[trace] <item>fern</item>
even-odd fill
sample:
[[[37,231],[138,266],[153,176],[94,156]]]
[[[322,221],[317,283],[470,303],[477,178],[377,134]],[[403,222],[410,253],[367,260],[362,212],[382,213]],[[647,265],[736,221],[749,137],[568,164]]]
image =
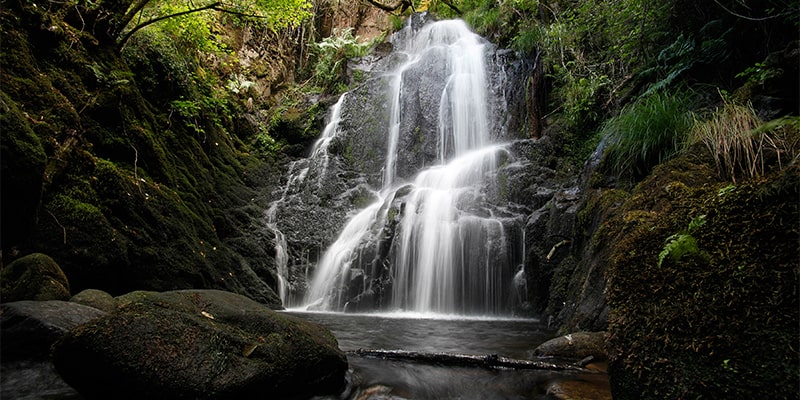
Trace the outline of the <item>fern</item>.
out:
[[[683,231],[670,236],[666,239],[666,243],[663,249],[659,254],[658,259],[658,266],[661,267],[664,260],[668,257],[674,262],[678,261],[684,256],[688,254],[698,253],[700,250],[696,239],[690,233],[706,224],[706,215],[701,215],[692,219],[686,231]]]

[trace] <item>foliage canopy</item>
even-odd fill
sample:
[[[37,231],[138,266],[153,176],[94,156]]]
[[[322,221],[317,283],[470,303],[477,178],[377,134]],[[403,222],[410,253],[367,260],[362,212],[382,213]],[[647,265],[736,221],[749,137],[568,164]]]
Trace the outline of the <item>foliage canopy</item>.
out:
[[[119,40],[120,47],[124,45],[130,37],[142,28],[161,21],[169,21],[167,25],[180,25],[184,28],[188,28],[194,32],[201,33],[208,25],[207,21],[208,17],[192,18],[184,18],[188,15],[213,11],[230,14],[238,18],[251,19],[262,19],[271,29],[279,29],[291,26],[295,26],[311,16],[312,4],[305,0],[235,0],[228,2],[213,0],[197,3],[190,1],[162,0],[133,0],[119,20],[117,31],[121,33]]]

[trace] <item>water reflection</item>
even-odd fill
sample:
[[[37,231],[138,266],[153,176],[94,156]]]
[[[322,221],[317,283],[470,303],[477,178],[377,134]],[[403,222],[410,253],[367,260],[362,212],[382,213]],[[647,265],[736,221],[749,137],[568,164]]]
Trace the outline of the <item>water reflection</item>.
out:
[[[299,312],[290,313],[328,327],[337,336],[341,350],[373,349],[404,350],[426,352],[445,352],[469,354],[494,354],[514,358],[528,358],[532,356],[532,350],[539,344],[553,337],[554,333],[536,319],[521,319],[473,318],[438,316],[422,314],[354,314]]]
[[[289,312],[294,315],[324,325],[335,334],[342,350],[373,349],[402,350],[425,352],[442,352],[481,355],[492,354],[521,359],[531,358],[531,352],[539,344],[553,337],[554,332],[535,319],[485,319],[441,318],[397,316],[392,314],[374,315],[361,315],[330,313]],[[546,392],[552,383],[564,380],[603,380],[604,376],[568,371],[512,370],[446,366],[361,357],[351,353],[347,356],[351,367],[350,388],[340,397],[325,397],[319,399],[432,399],[555,399]]]

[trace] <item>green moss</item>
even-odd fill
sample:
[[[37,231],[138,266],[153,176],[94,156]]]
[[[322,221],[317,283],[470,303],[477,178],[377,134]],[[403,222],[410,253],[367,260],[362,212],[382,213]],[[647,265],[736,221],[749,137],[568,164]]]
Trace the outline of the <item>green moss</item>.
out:
[[[800,214],[796,197],[799,186],[796,167],[774,175],[764,182],[750,182],[731,190],[725,182],[708,182],[708,165],[683,168],[692,164],[686,156],[660,167],[636,188],[617,214],[607,221],[611,228],[599,233],[612,248],[608,258],[608,295],[612,386],[617,398],[744,398],[758,396],[777,398],[792,397],[800,370],[800,354],[792,344],[800,340],[796,322],[800,316],[796,287],[800,274],[796,257],[800,230],[796,223]],[[706,225],[689,230],[700,252],[688,252],[677,258],[667,258],[659,268],[658,260],[668,238],[676,232],[687,230],[691,220],[699,215],[706,215]]]
[[[618,189],[600,189],[591,192],[577,213],[575,230],[586,237],[590,237],[594,246],[599,246],[603,240],[604,233],[611,226],[600,222],[608,220],[610,215],[623,204],[624,200],[630,196],[626,191]]]
[[[0,97],[4,106],[0,118],[0,122],[3,132],[0,136],[0,164],[2,164],[2,232],[2,249],[6,254],[11,248],[20,244],[27,239],[34,224],[41,195],[46,158],[43,146],[37,136],[30,127],[31,123],[19,109],[17,103],[10,99],[4,92],[0,92]]]
[[[4,302],[9,302],[27,300],[43,301],[54,300],[68,300],[70,296],[70,288],[68,280],[56,262],[49,256],[39,253],[34,253],[20,258],[9,264],[0,271],[0,291]]]

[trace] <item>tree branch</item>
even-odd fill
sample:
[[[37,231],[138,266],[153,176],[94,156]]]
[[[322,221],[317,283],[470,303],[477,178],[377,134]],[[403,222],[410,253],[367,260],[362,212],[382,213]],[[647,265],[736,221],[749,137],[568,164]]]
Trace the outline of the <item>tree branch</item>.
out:
[[[380,9],[390,13],[400,9],[400,12],[404,12],[408,7],[411,7],[413,12],[414,8],[412,2],[409,0],[400,0],[400,2],[393,6],[388,6],[379,2],[375,0],[366,0],[367,2]]]
[[[248,18],[265,18],[263,19],[269,18],[269,16],[254,14],[237,11],[223,7],[225,5],[219,2],[218,5],[213,7],[214,10],[217,11]]]
[[[443,0],[441,1],[445,4],[452,10],[459,15],[463,15],[462,11],[453,4],[452,1],[448,0]]]
[[[139,30],[154,23],[167,19],[211,9],[215,9],[223,3],[219,2],[215,2],[204,6],[172,14],[161,16],[150,19],[134,27],[124,35],[119,41],[118,48],[122,49],[131,36]]]
[[[151,0],[136,0],[136,2],[131,5],[129,10],[122,16],[116,28],[119,31],[123,30],[133,19]]]
[[[576,364],[513,359],[496,355],[478,355],[443,353],[429,353],[399,350],[371,350],[359,349],[351,353],[361,357],[370,358],[377,358],[393,360],[438,364],[450,366],[462,366],[492,368],[508,368],[522,370],[526,369],[547,370],[557,370],[562,371],[567,370],[587,372],[592,372]]]

